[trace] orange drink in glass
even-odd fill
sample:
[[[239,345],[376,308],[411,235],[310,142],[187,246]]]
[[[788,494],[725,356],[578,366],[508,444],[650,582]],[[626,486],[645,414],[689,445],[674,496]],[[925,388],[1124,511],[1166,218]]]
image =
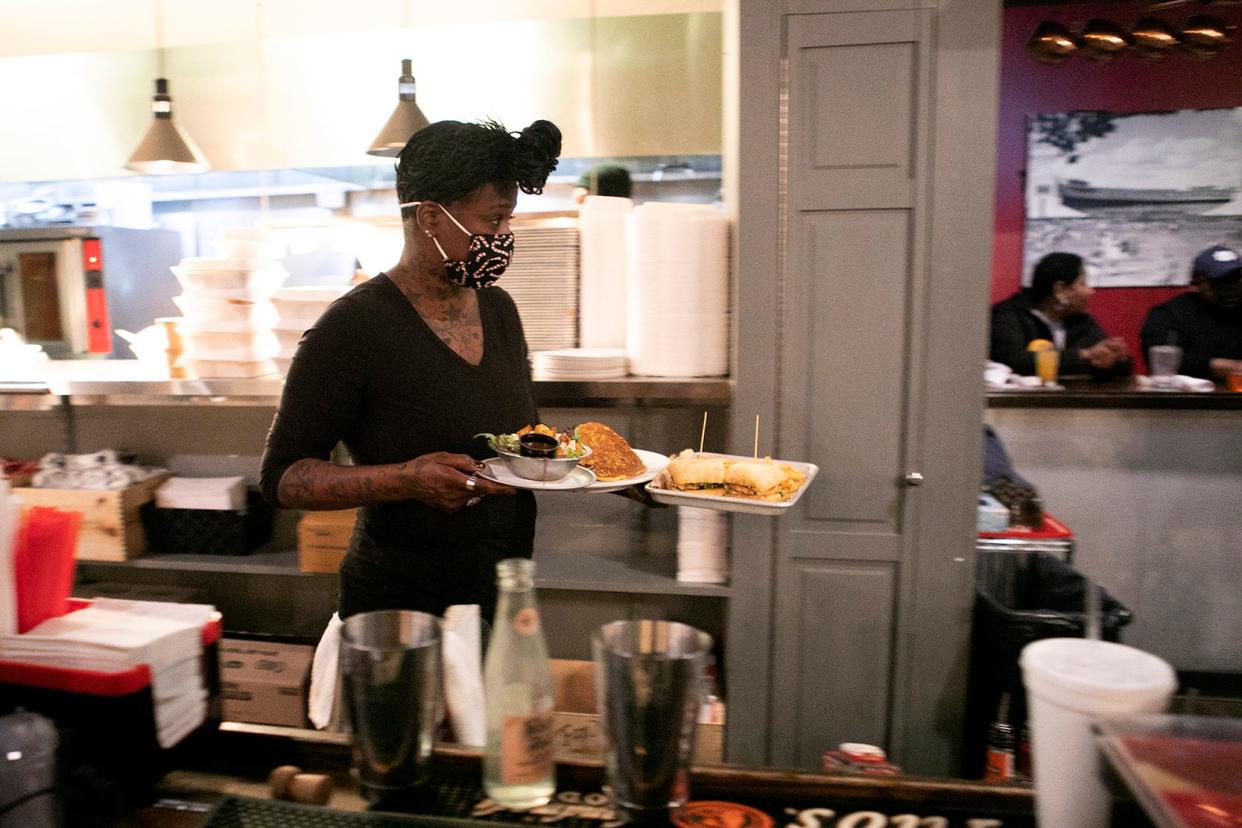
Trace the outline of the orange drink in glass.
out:
[[[1059,352],[1054,349],[1044,349],[1034,353],[1036,375],[1043,381],[1045,386],[1052,386],[1056,384],[1059,367]]]

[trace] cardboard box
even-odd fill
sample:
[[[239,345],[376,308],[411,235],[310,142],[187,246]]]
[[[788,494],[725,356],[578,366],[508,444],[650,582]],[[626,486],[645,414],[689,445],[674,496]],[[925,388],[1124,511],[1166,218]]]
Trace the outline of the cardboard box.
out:
[[[321,572],[336,573],[344,557],[354,530],[357,509],[306,512],[300,520],[298,526],[299,565],[302,572]]]
[[[220,643],[220,672],[224,720],[231,721],[299,727],[306,724],[308,674],[315,648],[307,645],[295,645],[235,639],[222,639]]]
[[[21,498],[24,507],[45,506],[82,513],[83,517],[74,557],[82,560],[125,561],[142,555],[147,550],[147,539],[140,517],[140,509],[153,499],[155,490],[171,475],[164,473],[119,490],[93,490],[38,488],[16,488],[12,492]]]
[[[600,759],[603,753],[605,741],[600,715],[596,711],[593,663],[589,661],[552,659],[551,665],[554,693],[554,750],[557,757],[562,759],[583,758]],[[696,746],[693,763],[697,765],[721,764],[724,760],[723,739],[725,725],[699,723],[696,733]]]

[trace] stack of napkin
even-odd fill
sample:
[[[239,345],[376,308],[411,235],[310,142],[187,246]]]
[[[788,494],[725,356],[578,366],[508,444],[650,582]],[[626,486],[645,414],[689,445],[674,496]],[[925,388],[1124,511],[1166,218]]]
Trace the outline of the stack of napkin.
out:
[[[214,612],[214,606],[121,600],[100,598],[87,608],[48,620],[24,634],[0,636],[0,659],[72,669],[119,672],[144,664],[150,668],[157,738],[161,747],[170,748],[203,723],[207,708],[207,692],[202,671],[202,629]]]
[[[244,478],[239,476],[219,478],[196,478],[172,477],[155,492],[156,507],[163,508],[214,510],[243,511],[246,506],[246,487]]]
[[[1139,375],[1135,379],[1139,388],[1145,390],[1163,390],[1185,392],[1209,392],[1215,390],[1216,386],[1214,382],[1210,380],[1183,375],[1175,375],[1169,380],[1167,385],[1161,384],[1149,376]]]

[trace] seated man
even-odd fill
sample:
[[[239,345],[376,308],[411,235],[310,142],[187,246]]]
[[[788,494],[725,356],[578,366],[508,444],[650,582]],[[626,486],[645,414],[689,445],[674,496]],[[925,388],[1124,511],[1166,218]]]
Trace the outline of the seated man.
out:
[[[1094,291],[1087,283],[1082,258],[1072,253],[1054,252],[1043,257],[1034,268],[1030,286],[992,307],[990,359],[1009,366],[1016,374],[1035,375],[1035,355],[1027,348],[1033,340],[1046,340],[1053,343],[1059,353],[1059,376],[1089,374],[1097,379],[1129,375],[1130,362],[1123,339],[1108,336],[1087,310],[1088,301]]]
[[[1220,380],[1242,369],[1242,256],[1233,249],[1218,245],[1201,252],[1194,261],[1192,269],[1192,288],[1185,293],[1150,309],[1141,332],[1142,346],[1145,354],[1155,345],[1177,345],[1183,349],[1179,373],[1202,378]]]

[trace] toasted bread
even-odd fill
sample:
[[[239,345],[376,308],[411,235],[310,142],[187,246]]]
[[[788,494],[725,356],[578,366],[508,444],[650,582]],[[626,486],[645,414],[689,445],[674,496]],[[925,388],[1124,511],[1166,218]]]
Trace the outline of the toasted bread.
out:
[[[580,442],[592,449],[591,455],[583,460],[581,465],[591,468],[599,481],[608,482],[622,480],[642,474],[646,471],[646,466],[623,437],[606,425],[596,422],[583,422],[574,429]]]

